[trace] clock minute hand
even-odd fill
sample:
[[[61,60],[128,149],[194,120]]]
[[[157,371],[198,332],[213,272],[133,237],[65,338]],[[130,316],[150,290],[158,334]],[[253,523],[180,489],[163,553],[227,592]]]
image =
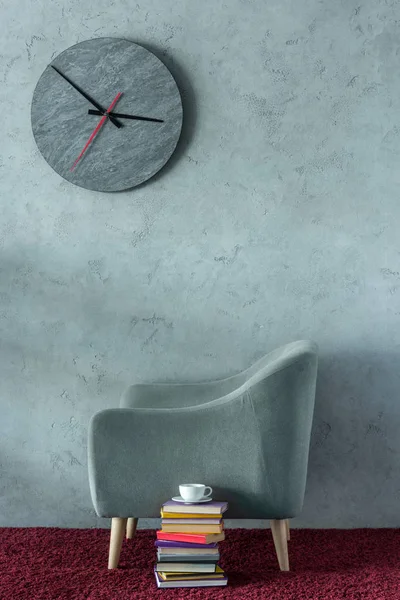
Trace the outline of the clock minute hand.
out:
[[[164,121],[160,119],[145,117],[134,115],[123,114],[121,113],[110,112],[110,119],[112,117],[111,116],[121,118],[136,120],[155,122],[163,123]],[[95,110],[89,109],[87,114],[94,115],[99,115],[104,114],[99,111],[100,110]]]
[[[106,112],[106,110],[90,96],[85,92],[77,85],[73,82],[64,74],[60,71],[53,65],[50,66],[62,77],[74,88],[94,106],[98,109],[100,115],[104,115]],[[110,120],[116,127],[120,128],[121,124],[117,120],[110,116],[108,117]]]

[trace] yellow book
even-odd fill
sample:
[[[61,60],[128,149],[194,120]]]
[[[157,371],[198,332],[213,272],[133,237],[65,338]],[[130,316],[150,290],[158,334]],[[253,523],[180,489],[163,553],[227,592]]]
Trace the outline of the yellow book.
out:
[[[179,533],[190,533],[197,534],[195,533],[215,534],[223,532],[223,525],[211,524],[183,524],[179,523],[175,524],[166,523],[162,523],[162,532]]]
[[[161,517],[165,519],[201,519],[203,518],[208,519],[212,518],[213,519],[222,519],[222,514],[208,514],[186,513],[171,513],[165,512],[161,509]]]
[[[220,579],[224,577],[224,571],[217,564],[215,573],[187,573],[169,572],[159,572],[158,574],[162,579],[166,581],[183,580],[193,580],[216,579]]]

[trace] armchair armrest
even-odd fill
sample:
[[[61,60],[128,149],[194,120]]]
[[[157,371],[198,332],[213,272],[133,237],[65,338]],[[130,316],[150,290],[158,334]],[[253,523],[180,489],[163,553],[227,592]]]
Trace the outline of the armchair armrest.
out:
[[[90,421],[88,452],[90,490],[97,515],[105,517],[155,517],[159,516],[160,504],[176,492],[180,483],[188,479],[206,480],[210,483],[211,459],[216,467],[220,436],[229,435],[229,424],[222,416],[222,408],[218,405],[212,408],[192,407],[181,409],[109,409],[96,413]],[[210,445],[213,450],[210,457]]]

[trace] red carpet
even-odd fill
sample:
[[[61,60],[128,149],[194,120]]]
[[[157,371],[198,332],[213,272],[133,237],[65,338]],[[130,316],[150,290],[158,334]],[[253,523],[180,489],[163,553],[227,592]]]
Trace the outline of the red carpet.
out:
[[[111,572],[106,569],[109,534],[107,530],[80,530],[35,528],[29,529],[0,529],[0,600],[97,600],[188,599],[269,600],[312,600],[400,600],[400,530],[387,529],[373,530],[293,530],[290,545],[291,573],[279,573],[269,530],[227,530],[227,540],[221,544],[222,564],[229,576],[228,588],[222,589],[157,590],[152,571],[155,555],[153,543],[155,536],[153,531],[139,531],[135,539],[124,543],[121,555],[120,569]]]

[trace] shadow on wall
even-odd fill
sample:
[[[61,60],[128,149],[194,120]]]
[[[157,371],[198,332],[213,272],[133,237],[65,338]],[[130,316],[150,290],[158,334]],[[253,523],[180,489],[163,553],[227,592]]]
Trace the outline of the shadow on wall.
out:
[[[166,50],[152,44],[138,40],[130,40],[141,45],[151,52],[165,64],[173,76],[178,86],[181,95],[183,108],[183,122],[181,134],[176,148],[170,159],[162,169],[150,179],[139,186],[136,189],[143,187],[149,182],[153,182],[174,167],[187,150],[190,145],[195,129],[197,118],[196,98],[193,89],[191,85],[189,76],[183,66],[178,63],[174,57],[169,56]]]
[[[320,358],[314,419],[311,445],[304,517],[308,520],[320,521],[322,526],[360,527],[400,525],[397,500],[399,492],[400,470],[400,406],[398,401],[400,382],[398,367],[400,355],[357,350],[353,352],[349,351]]]

